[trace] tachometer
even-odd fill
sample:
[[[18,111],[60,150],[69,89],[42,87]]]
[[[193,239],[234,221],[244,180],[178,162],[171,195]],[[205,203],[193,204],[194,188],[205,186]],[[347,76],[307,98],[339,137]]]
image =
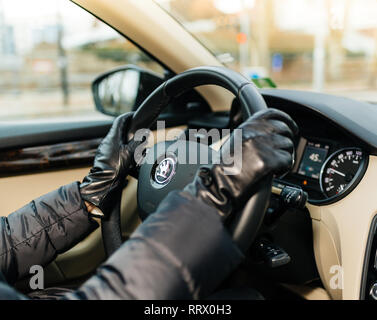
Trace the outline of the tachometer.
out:
[[[358,182],[362,171],[365,159],[364,153],[360,149],[352,148],[348,148],[337,151],[330,156],[323,165],[320,174],[320,184],[322,192],[329,198],[339,195],[348,190]]]

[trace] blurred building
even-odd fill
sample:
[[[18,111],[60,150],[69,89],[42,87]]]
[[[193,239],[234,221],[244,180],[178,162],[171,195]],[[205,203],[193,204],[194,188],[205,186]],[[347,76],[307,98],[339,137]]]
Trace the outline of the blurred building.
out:
[[[372,0],[234,0],[159,0],[158,2],[176,17],[179,21],[214,53],[228,58],[227,52],[234,58],[228,65],[250,76],[254,70],[271,77],[282,86],[312,88],[319,90],[331,90],[334,86],[338,88],[361,87],[376,88],[377,60],[377,2]]]

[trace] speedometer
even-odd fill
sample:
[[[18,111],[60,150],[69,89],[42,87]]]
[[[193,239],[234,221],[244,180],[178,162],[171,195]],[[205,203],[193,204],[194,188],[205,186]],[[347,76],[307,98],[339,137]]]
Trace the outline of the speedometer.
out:
[[[320,174],[320,184],[322,192],[329,198],[345,193],[347,190],[351,190],[361,178],[361,176],[365,161],[365,156],[362,150],[354,148],[348,148],[337,151],[330,156],[323,165]]]

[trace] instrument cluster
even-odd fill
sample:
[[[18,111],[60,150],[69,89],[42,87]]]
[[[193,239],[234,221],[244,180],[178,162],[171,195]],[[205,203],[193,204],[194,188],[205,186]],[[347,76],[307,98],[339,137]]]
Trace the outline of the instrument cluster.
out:
[[[366,169],[368,161],[368,154],[359,147],[349,146],[342,146],[335,142],[324,139],[313,139],[301,137],[297,143],[295,164],[291,172],[287,175],[281,178],[281,181],[290,183],[294,185],[299,185],[309,194],[309,202],[316,204],[328,204],[339,200],[351,192],[357,185],[361,179]]]

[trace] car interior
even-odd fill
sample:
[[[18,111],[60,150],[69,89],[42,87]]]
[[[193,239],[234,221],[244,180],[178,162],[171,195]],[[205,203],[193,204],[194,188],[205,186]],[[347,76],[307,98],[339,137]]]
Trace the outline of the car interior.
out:
[[[377,300],[377,204],[373,196],[377,188],[377,110],[375,104],[334,95],[298,90],[272,89],[254,89],[269,108],[279,109],[290,115],[298,125],[299,133],[295,141],[295,158],[291,171],[276,177],[260,189],[266,191],[267,210],[256,209],[264,213],[260,229],[242,229],[242,239],[248,239],[245,262],[222,284],[221,289],[250,288],[259,292],[266,300]],[[28,123],[5,123],[0,126],[0,197],[4,215],[12,212],[39,196],[73,181],[80,181],[90,170],[97,147],[111,126],[114,116],[122,114],[122,101],[114,102],[114,91],[123,88],[119,78],[130,79],[136,75],[135,93],[133,99],[133,110],[140,113],[140,122],[152,128],[153,134],[147,146],[152,148],[158,143],[166,143],[149,116],[154,105],[147,103],[151,96],[158,97],[158,87],[166,81],[184,78],[188,70],[225,70],[224,65],[177,21],[153,1],[148,1],[148,11],[143,1],[113,0],[71,0],[76,4],[108,25],[160,64],[164,71],[163,75],[132,64],[127,64],[98,75],[92,85],[93,107],[109,117],[99,120],[55,122],[47,121]],[[180,91],[183,82],[178,82],[177,90],[157,118],[165,121],[167,133],[174,140],[178,131],[193,129],[234,129],[233,115],[244,111],[237,92],[203,75],[198,82],[188,77],[184,92]],[[102,220],[102,226],[69,251],[60,255],[45,270],[45,287],[59,287],[76,288],[92,275],[96,269],[120,243],[112,243],[105,235],[109,227]],[[125,241],[142,221],[143,213],[153,211],[164,196],[171,190],[182,187],[191,180],[186,176],[182,182],[169,184],[169,188],[162,191],[153,189],[150,178],[153,168],[141,166],[138,173],[128,179],[127,187],[123,190],[119,211],[120,241]],[[217,151],[227,135],[218,139],[207,140],[207,146]],[[27,294],[27,280],[22,280],[15,286]],[[263,198],[262,191],[255,193]]]

